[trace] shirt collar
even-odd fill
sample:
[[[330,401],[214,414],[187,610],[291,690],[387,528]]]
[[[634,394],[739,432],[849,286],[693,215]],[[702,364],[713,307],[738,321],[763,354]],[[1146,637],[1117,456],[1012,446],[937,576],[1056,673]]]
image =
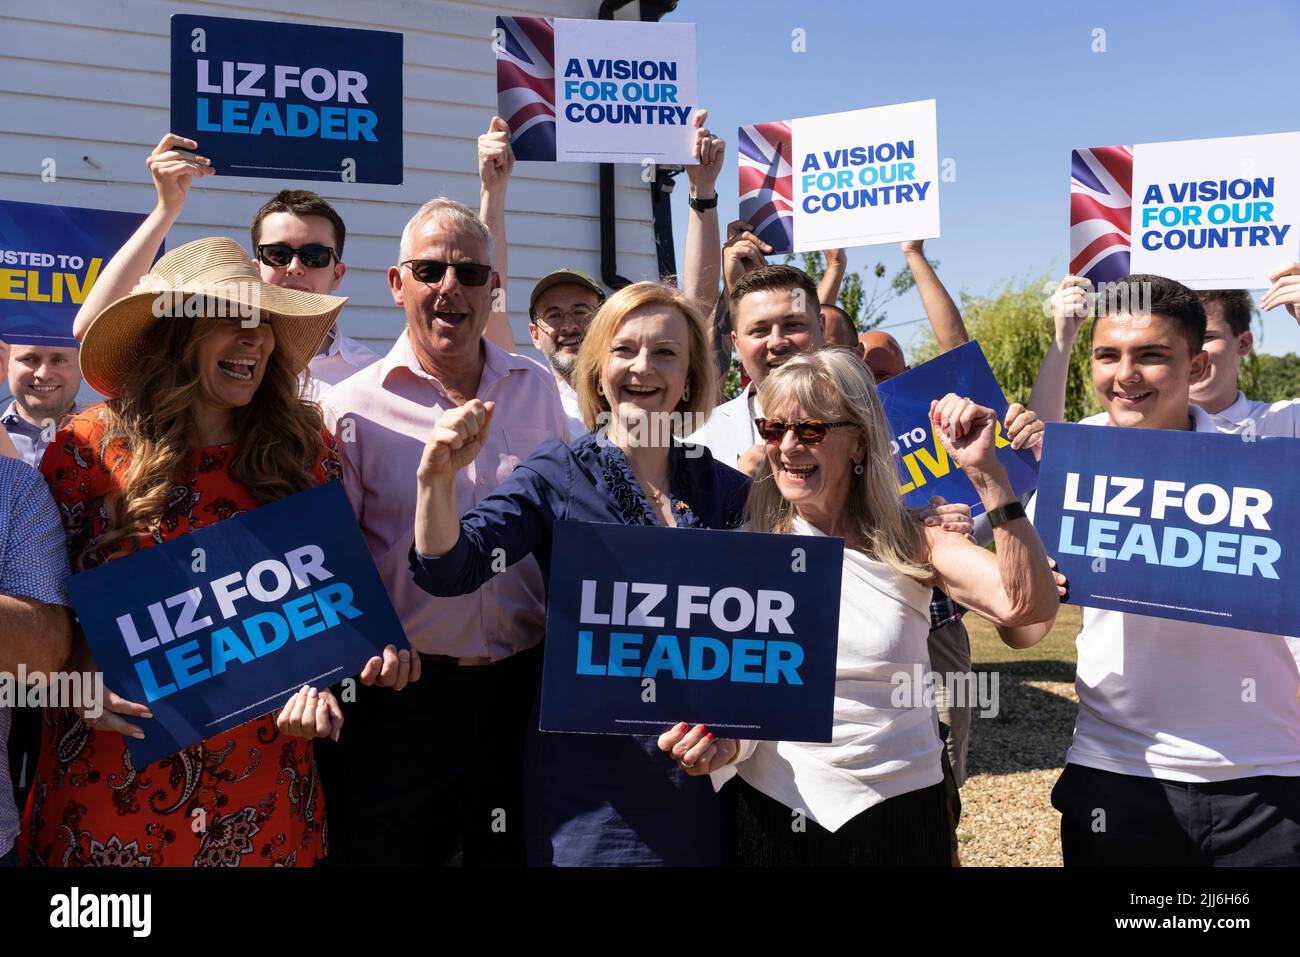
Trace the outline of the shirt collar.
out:
[[[507,352],[483,337],[481,343],[484,350],[484,368],[479,387],[480,392],[492,382],[509,375],[512,371],[528,369],[532,362],[525,357]],[[404,329],[387,355],[381,361],[381,382],[386,382],[391,374],[398,369],[405,369],[418,377],[441,385],[437,378],[423,369],[410,343],[408,332]]]
[[[1232,404],[1218,413],[1214,414],[1212,418],[1226,420],[1238,425],[1250,418],[1251,403],[1239,389],[1236,398]]]
[[[1201,408],[1193,404],[1189,406],[1189,411],[1193,419],[1193,427],[1195,432],[1208,432],[1217,433],[1218,429],[1210,415]]]

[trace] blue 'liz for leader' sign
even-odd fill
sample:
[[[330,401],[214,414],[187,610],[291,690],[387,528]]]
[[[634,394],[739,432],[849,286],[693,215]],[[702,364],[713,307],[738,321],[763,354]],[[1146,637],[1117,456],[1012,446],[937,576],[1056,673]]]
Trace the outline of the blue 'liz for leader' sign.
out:
[[[71,577],[70,595],[107,687],[127,699],[149,705],[155,719],[138,721],[146,738],[126,740],[137,768],[280,708],[304,684],[320,688],[357,674],[366,661],[389,643],[403,645],[403,631],[366,546],[340,483],[335,480]]]
[[[0,200],[0,340],[13,344],[76,348],[78,341],[71,335],[75,316],[107,262],[145,220],[143,214]]]
[[[676,721],[703,723],[717,735],[752,739],[829,742],[831,735],[843,543],[837,538],[565,522],[555,526],[550,579],[540,726],[545,731],[656,735]]]
[[[878,392],[892,430],[891,445],[899,462],[899,492],[912,507],[926,506],[932,496],[941,496],[949,502],[970,504],[973,515],[985,510],[974,487],[948,455],[931,426],[930,403],[951,392],[994,410],[999,418],[995,441],[999,461],[1004,465],[1014,491],[1018,496],[1034,488],[1038,477],[1038,463],[1030,450],[1012,450],[1000,424],[1009,406],[977,341],[970,341],[878,386]]]
[[[198,152],[210,159],[218,174],[400,185],[403,173],[402,33],[188,15],[171,16],[171,130],[198,142]]]
[[[1243,436],[1069,424],[1048,424],[1035,507],[1035,525],[1048,554],[1053,556],[1070,582],[1068,601],[1079,605],[1274,634],[1300,635],[1300,603],[1296,599],[1300,549],[1300,441],[1283,437],[1243,441]]]

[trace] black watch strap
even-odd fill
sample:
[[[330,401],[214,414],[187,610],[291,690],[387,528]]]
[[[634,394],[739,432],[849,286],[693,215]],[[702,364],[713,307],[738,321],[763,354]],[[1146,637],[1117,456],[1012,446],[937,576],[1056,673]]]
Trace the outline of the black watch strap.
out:
[[[1022,518],[1027,516],[1026,510],[1020,501],[1013,501],[1005,505],[987,512],[987,517],[992,528],[996,528],[1018,518]]]
[[[691,208],[702,212],[716,207],[718,203],[718,197],[716,193],[711,199],[700,199],[694,196],[689,197],[688,201]]]

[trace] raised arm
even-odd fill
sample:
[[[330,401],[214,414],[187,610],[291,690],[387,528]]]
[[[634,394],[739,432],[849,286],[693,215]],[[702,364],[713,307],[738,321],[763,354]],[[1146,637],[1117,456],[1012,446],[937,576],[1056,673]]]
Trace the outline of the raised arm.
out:
[[[720,241],[718,220],[716,182],[725,160],[726,143],[714,135],[704,126],[708,111],[700,108],[691,119],[696,128],[693,152],[697,164],[686,167],[691,198],[702,201],[713,201],[713,207],[702,211],[688,205],[686,238],[682,280],[683,291],[699,304],[700,309],[709,309],[717,295],[720,272]]]
[[[1090,280],[1081,277],[1067,276],[1061,282],[1049,301],[1055,330],[1053,339],[1043,360],[1028,401],[1028,407],[1040,416],[1044,422],[1059,422],[1064,420],[1066,392],[1071,355],[1081,325],[1090,313],[1092,301]]]
[[[555,518],[538,473],[528,466],[518,467],[495,491],[462,516],[456,506],[455,475],[475,459],[487,438],[495,403],[474,400],[444,413],[435,425],[427,442],[417,475],[415,539],[411,559],[415,583],[436,596],[461,595],[475,590],[497,573],[545,546]]]
[[[488,228],[492,240],[495,270],[500,278],[500,287],[493,299],[491,314],[484,335],[494,344],[510,352],[516,351],[516,344],[509,320],[508,300],[508,252],[505,222],[505,199],[509,179],[514,167],[515,159],[510,142],[509,125],[500,116],[494,116],[486,133],[478,138],[478,169],[481,183],[480,196],[480,217]]]
[[[965,537],[927,526],[926,540],[940,586],[956,601],[998,625],[1018,627],[1053,621],[1059,604],[1056,582],[1037,534],[1026,516],[1008,520],[993,530],[996,555],[976,545]],[[1017,501],[1003,466],[997,459],[994,444],[996,416],[993,411],[951,393],[931,406],[937,433],[974,486],[988,511]]]
[[[167,234],[180,215],[192,180],[216,173],[208,159],[190,152],[198,148],[195,141],[169,133],[159,143],[146,160],[157,194],[157,203],[144,222],[103,268],[74,319],[73,334],[80,341],[91,323],[105,307],[129,294],[138,282],[149,270]]]
[[[821,251],[825,261],[825,270],[821,280],[818,284],[818,291],[819,303],[823,305],[836,305],[847,266],[847,256],[844,249],[829,249]]]
[[[923,240],[912,240],[901,243],[906,263],[911,271],[926,314],[941,349],[947,352],[971,340],[955,303],[924,254]]]

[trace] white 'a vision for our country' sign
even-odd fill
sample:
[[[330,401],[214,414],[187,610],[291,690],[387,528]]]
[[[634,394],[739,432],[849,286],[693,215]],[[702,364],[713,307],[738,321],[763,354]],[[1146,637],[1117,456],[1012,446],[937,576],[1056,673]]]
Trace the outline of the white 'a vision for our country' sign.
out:
[[[1193,289],[1260,289],[1269,287],[1269,274],[1300,258],[1300,132],[1134,145],[1133,162],[1131,271],[1172,277]]]
[[[794,119],[791,124],[794,188],[794,252],[799,252],[939,237],[940,233],[936,107],[934,99],[909,103]]]

